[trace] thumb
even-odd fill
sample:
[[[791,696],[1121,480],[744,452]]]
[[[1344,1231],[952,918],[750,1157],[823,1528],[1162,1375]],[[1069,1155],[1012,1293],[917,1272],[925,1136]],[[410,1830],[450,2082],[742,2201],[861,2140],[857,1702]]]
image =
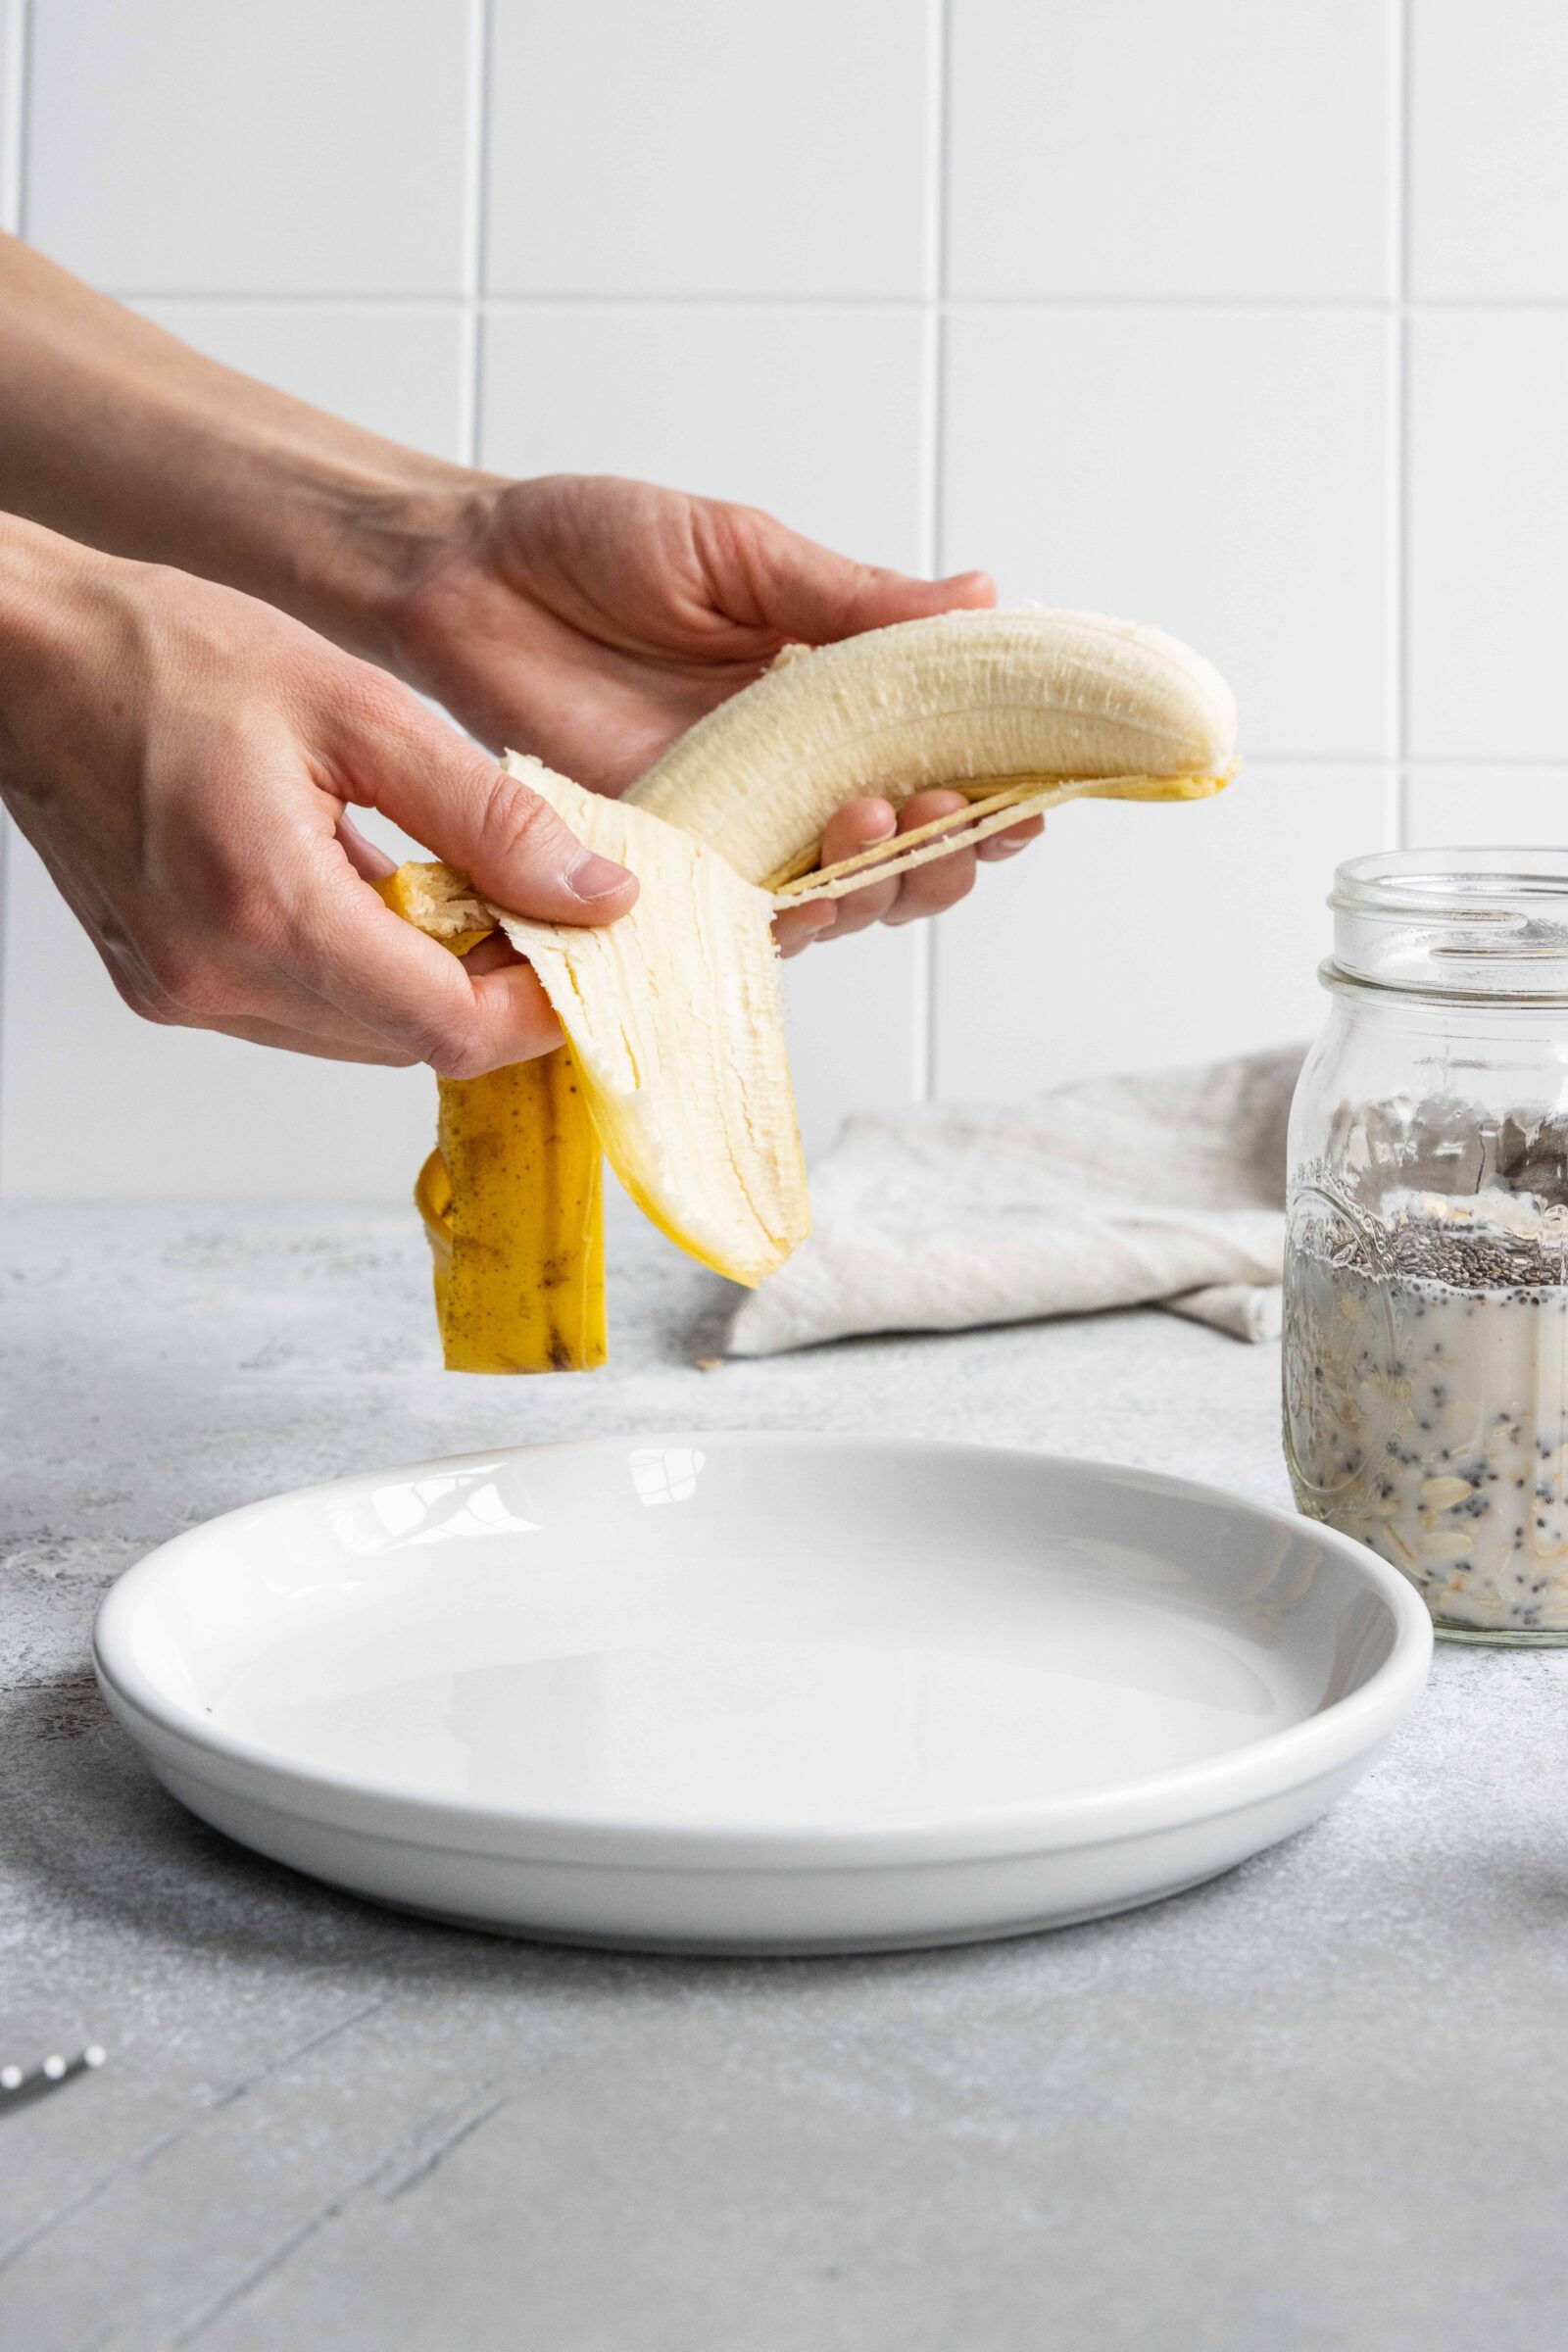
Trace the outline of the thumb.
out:
[[[955,610],[991,608],[996,602],[996,586],[988,574],[975,569],[932,581],[858,562],[796,534],[769,516],[756,514],[744,556],[746,582],[753,609],[745,617],[785,639],[810,644],[828,643],[871,629]]]
[[[400,702],[355,729],[355,799],[376,808],[431,851],[469,877],[481,894],[508,909],[543,921],[600,925],[625,913],[635,902],[639,885],[628,869],[585,848],[546,800],[398,690]]]

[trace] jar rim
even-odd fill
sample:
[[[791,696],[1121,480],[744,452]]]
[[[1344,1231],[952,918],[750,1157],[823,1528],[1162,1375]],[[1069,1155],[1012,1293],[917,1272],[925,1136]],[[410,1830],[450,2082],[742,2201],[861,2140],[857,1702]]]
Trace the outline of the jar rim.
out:
[[[1522,846],[1443,846],[1372,853],[1347,860],[1337,866],[1329,906],[1336,910],[1403,914],[1422,921],[1501,919],[1537,910],[1542,899],[1560,898],[1568,920],[1568,847],[1542,844]]]
[[[1568,999],[1568,847],[1542,845],[1522,847],[1438,847],[1375,853],[1346,861],[1337,868],[1329,904],[1335,915],[1334,968],[1346,979],[1400,994],[1539,1003]]]

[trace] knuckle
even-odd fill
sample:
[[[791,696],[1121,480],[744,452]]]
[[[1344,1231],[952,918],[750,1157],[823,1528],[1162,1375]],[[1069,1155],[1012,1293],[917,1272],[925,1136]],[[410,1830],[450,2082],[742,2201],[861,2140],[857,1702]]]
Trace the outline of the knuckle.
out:
[[[155,947],[147,958],[150,976],[162,1008],[159,1017],[167,1023],[183,1024],[191,1020],[223,1017],[243,1010],[235,991],[211,956],[170,942]]]
[[[332,663],[331,691],[341,712],[353,723],[379,729],[405,728],[424,715],[419,705],[402,684],[372,663],[336,657]]]
[[[172,942],[160,941],[152,944],[144,957],[148,976],[160,1002],[172,1011],[185,1005],[199,990],[203,976],[199,960]]]
[[[276,948],[286,922],[280,891],[270,884],[250,841],[220,835],[188,840],[180,847],[173,860],[173,878],[178,898],[210,944],[202,950],[187,951],[185,957],[209,966],[228,947],[266,957]]]
[[[157,1026],[174,1026],[174,1015],[170,1005],[150,989],[119,974],[113,974],[115,986],[122,1002],[132,1013],[142,1020]]]
[[[207,899],[207,911],[217,931],[230,944],[255,955],[266,955],[277,946],[279,927],[276,911],[265,890],[259,887],[254,876],[243,869],[225,864],[211,874]]]
[[[555,847],[560,822],[546,802],[526,785],[499,770],[490,785],[479,813],[478,844],[484,859],[502,868],[519,862],[529,863]]]
[[[487,1041],[475,1031],[466,1029],[443,1029],[433,1036],[422,1058],[430,1064],[441,1077],[457,1080],[471,1079],[485,1074],[496,1065],[496,1057],[488,1048]]]
[[[172,1010],[162,993],[145,956],[133,950],[124,936],[117,934],[106,937],[100,935],[97,941],[102,960],[118,996],[133,1014],[157,1026],[172,1025]]]

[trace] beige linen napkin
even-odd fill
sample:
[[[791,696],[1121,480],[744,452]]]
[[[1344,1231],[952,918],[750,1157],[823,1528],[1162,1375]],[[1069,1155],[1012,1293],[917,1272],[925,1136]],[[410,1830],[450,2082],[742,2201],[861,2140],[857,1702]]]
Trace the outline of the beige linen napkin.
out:
[[[1196,1069],[1084,1081],[1019,1103],[991,1107],[934,1105],[851,1119],[811,1176],[814,1233],[790,1261],[737,1308],[727,1345],[731,1355],[759,1356],[858,1333],[956,1329],[1145,1303],[1159,1304],[1250,1341],[1279,1334],[1286,1122],[1303,1049],[1291,1047]]]

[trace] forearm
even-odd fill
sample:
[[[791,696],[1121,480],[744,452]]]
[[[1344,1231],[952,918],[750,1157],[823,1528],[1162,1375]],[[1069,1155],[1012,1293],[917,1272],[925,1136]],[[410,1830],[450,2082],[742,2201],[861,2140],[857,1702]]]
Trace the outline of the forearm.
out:
[[[0,235],[0,507],[109,553],[170,564],[256,594],[370,658],[385,657],[381,611],[422,534],[424,510],[449,507],[475,478],[464,469],[387,441],[202,357],[149,321],[92,290],[19,241]]]

